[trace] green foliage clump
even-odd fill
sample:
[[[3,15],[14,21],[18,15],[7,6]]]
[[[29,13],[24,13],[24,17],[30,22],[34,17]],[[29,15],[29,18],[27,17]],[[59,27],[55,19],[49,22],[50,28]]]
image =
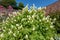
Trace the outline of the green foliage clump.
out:
[[[24,7],[24,5],[21,1],[18,6],[19,7],[17,8],[22,10]]]
[[[1,0],[0,3],[0,5],[2,5],[7,8],[10,4],[13,8],[16,7],[16,0]]]
[[[53,22],[54,19],[54,17],[56,21],[52,24],[54,24],[58,34],[59,32],[60,34],[60,12],[58,11],[48,14],[50,15],[50,19],[51,17]]]
[[[17,7],[17,4],[16,0],[1,0],[0,2],[0,6],[1,5],[6,8],[8,8],[9,5],[13,7],[13,9],[19,10],[18,9],[22,10],[24,8],[24,4],[21,2],[20,1]]]
[[[17,13],[19,15],[15,16],[11,16],[11,18],[7,18],[6,22],[3,22],[2,26],[0,28],[1,32],[0,30],[0,40],[54,40],[55,32],[54,26],[53,26],[50,18],[48,17],[50,16],[45,17],[44,14],[44,10],[43,9],[39,10],[38,10],[33,7],[29,10],[28,11],[28,7],[26,7],[21,11],[23,12]]]

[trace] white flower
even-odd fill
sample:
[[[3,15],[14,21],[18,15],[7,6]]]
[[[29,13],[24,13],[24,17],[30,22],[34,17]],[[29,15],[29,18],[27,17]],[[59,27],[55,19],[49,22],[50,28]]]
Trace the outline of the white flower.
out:
[[[16,37],[16,34],[14,32],[13,35],[14,36]]]
[[[23,28],[22,27],[22,25],[17,28],[19,29]]]
[[[36,17],[36,13],[35,12],[32,16],[32,18]]]
[[[50,23],[53,24],[53,22]]]
[[[47,16],[45,19],[48,20]]]
[[[19,26],[19,24],[16,24],[16,26]]]
[[[23,18],[22,21],[26,20],[26,18]]]
[[[4,30],[3,30],[4,32],[6,31]]]
[[[14,11],[13,16],[16,16],[17,14],[17,12],[15,12]]]
[[[19,39],[22,40],[24,39]]]
[[[43,17],[42,21],[43,19],[43,21],[47,19],[44,17]]]
[[[30,16],[31,15],[27,15],[28,19]]]
[[[24,7],[22,12],[28,11],[28,4],[25,8]]]
[[[46,18],[46,20],[50,18],[49,14]]]
[[[4,37],[4,36],[3,32],[1,35],[0,33],[0,37]]]
[[[30,11],[29,9],[29,13],[32,13],[31,9]]]
[[[28,22],[29,22],[29,21],[28,20]]]
[[[49,22],[49,20],[46,21]]]
[[[25,38],[28,38],[28,35],[26,34]]]
[[[12,32],[11,29],[8,33],[9,34],[13,33]]]
[[[32,17],[27,18],[30,20],[31,18]]]
[[[17,13],[15,12],[13,12],[13,15]]]
[[[22,27],[22,26],[23,25],[19,26]]]
[[[8,30],[11,31],[11,29]]]
[[[17,12],[17,15],[21,15],[20,11],[18,14]]]
[[[16,21],[15,19],[14,21]]]
[[[14,15],[13,17],[15,17]]]
[[[50,40],[54,40],[53,36],[52,38],[51,36]]]
[[[33,30],[34,32],[35,28],[34,26],[32,30]]]
[[[41,22],[43,20],[38,20]]]
[[[32,21],[33,23],[33,20]]]
[[[51,17],[49,16],[48,14],[47,18]]]
[[[51,17],[50,20],[52,20]]]
[[[56,19],[57,18],[54,18],[54,22]]]
[[[34,16],[36,15],[32,15],[32,18],[36,17]]]
[[[41,18],[43,15],[44,14],[41,14]]]
[[[45,29],[48,30],[48,28]]]
[[[51,25],[50,28],[53,28],[55,26]]]

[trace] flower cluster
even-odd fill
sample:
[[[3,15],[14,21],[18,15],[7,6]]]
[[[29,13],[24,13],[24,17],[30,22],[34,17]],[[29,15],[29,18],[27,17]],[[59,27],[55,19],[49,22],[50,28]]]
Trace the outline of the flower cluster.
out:
[[[55,32],[54,29],[55,31],[53,24],[52,26],[53,21],[52,23],[51,20],[48,15],[46,18],[44,15],[44,10],[39,9],[41,10],[36,9],[35,10],[33,6],[29,11],[27,6],[27,9],[26,7],[21,11],[23,12],[19,13],[20,15],[10,17],[10,19],[9,17],[5,23],[4,22],[1,28],[2,30],[6,30],[1,32],[0,33],[0,40],[53,40],[54,34],[55,36]],[[55,18],[54,20],[56,20]]]

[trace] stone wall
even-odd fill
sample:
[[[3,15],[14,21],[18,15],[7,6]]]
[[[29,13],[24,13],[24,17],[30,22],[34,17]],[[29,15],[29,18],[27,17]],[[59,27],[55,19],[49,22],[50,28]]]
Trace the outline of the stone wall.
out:
[[[46,14],[47,15],[52,12],[59,11],[60,11],[60,0],[58,1],[56,1],[56,2],[52,4],[47,6],[45,10]]]

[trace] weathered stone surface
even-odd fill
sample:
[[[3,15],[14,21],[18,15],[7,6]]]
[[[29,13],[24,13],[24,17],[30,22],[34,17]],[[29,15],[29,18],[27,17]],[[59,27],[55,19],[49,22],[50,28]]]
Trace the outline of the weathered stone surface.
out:
[[[59,11],[60,11],[60,0],[59,0],[54,3],[50,5],[46,6],[45,13],[46,11],[46,15],[47,15],[52,12]]]

